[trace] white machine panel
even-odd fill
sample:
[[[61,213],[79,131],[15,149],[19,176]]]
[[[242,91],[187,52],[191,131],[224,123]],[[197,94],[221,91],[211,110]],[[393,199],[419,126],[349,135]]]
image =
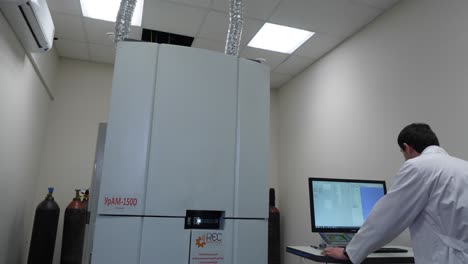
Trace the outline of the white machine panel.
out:
[[[184,230],[184,218],[145,218],[143,225],[142,239],[141,256],[141,260],[140,264],[168,263],[188,263],[189,255],[190,230]]]
[[[235,234],[233,250],[233,264],[249,263],[267,264],[268,256],[268,221],[264,220],[235,220],[234,234]]]
[[[98,209],[98,213],[105,214],[143,214],[144,205],[148,149],[152,116],[155,78],[158,49],[158,45],[150,43],[144,43],[120,42],[117,48],[117,54],[114,72],[113,85],[110,107],[110,112],[106,139],[102,181]]]
[[[143,218],[137,217],[127,217],[101,216],[96,219],[95,239],[93,244],[92,259],[91,264],[122,264],[139,263],[141,230]]]
[[[269,68],[252,61],[241,59],[239,61],[239,83],[238,130],[238,142],[239,146],[238,159],[238,168],[235,209],[237,217],[262,218],[268,218],[268,187],[266,183],[268,182],[269,142],[269,94],[270,90],[269,85]]]
[[[185,216],[186,209],[197,210],[224,210],[227,216],[232,216],[233,210],[235,158],[237,85],[237,58],[205,50],[164,45],[161,45],[159,57],[151,147],[146,200],[146,214],[156,215]]]
[[[146,218],[144,221],[144,226],[142,234],[141,259],[140,264],[148,264],[159,263],[154,260],[166,260],[162,263],[205,263],[197,261],[200,257],[207,256],[216,256],[216,259],[206,263],[232,264],[247,263],[267,263],[267,235],[268,222],[264,220],[226,220],[225,225],[223,230],[184,230],[181,226],[183,227],[183,218],[176,219],[162,218]],[[207,238],[212,234],[218,234],[215,241],[211,241]],[[198,239],[201,244],[199,247],[195,244]]]

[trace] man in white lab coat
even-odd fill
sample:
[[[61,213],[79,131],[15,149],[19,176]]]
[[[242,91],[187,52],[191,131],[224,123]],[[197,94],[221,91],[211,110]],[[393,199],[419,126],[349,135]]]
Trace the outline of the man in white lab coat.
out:
[[[403,129],[398,136],[398,143],[406,160],[400,170],[391,189],[384,197],[380,199],[359,231],[346,248],[326,248],[321,254],[343,260],[349,260],[355,264],[361,263],[368,255],[391,241],[405,229],[409,226],[416,264],[468,264],[468,162],[448,155],[446,151],[440,147],[437,137],[427,124],[411,124]]]

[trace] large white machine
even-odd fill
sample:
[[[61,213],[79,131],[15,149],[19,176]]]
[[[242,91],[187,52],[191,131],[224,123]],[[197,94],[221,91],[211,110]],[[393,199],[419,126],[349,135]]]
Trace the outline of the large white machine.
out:
[[[194,263],[229,264],[267,264],[268,195],[269,119],[269,68],[256,62],[206,50],[150,43],[130,42],[120,42],[117,47],[110,111],[105,147],[102,178],[100,186],[91,262],[95,264],[146,264],[155,263],[170,264]]]

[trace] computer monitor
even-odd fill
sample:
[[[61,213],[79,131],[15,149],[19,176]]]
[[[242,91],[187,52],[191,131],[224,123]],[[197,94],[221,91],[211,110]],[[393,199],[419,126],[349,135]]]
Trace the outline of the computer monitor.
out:
[[[385,181],[345,179],[315,178],[309,178],[309,189],[312,232],[327,233],[356,233],[364,222],[377,201],[386,194],[386,188]]]

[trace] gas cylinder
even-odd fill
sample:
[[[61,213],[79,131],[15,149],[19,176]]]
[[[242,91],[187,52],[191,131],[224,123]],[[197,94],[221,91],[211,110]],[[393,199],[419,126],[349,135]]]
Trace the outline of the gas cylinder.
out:
[[[87,189],[84,194],[83,199],[83,206],[86,212],[86,224],[87,226],[90,222],[90,218],[89,203],[89,189]],[[85,230],[85,238],[86,236],[86,228]]]
[[[75,190],[76,192],[75,198],[72,201],[67,207],[65,211],[63,233],[61,256],[61,264],[81,264],[83,251],[84,238],[85,234],[86,216],[86,212],[80,199],[80,190]]]
[[[54,188],[48,188],[48,193],[44,200],[36,207],[31,240],[27,264],[52,264],[54,252],[60,209],[58,205],[55,201],[53,195]]]
[[[87,189],[84,194],[83,197],[83,206],[85,210],[88,210],[89,196],[89,189]]]
[[[269,209],[268,232],[268,264],[279,264],[280,262],[280,215],[279,209],[275,207],[275,190],[272,188],[270,188],[269,197]]]

